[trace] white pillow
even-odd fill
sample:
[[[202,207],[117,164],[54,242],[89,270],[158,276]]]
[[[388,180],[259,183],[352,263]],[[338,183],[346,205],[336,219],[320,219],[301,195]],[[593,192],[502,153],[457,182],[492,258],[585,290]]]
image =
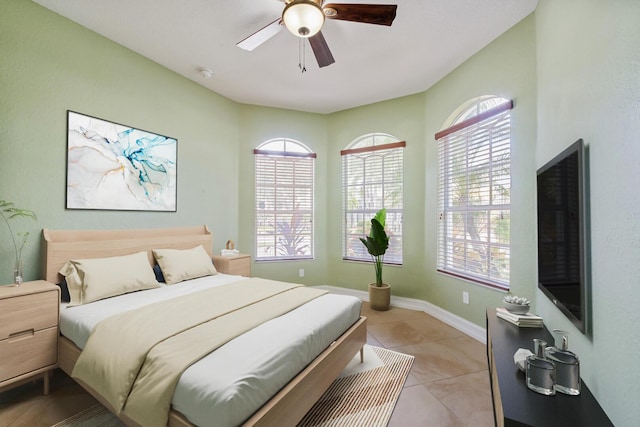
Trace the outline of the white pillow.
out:
[[[70,261],[74,266],[81,281],[82,297],[81,302],[82,304],[135,291],[160,287],[157,281],[146,252],[139,252],[131,255],[103,258],[75,260]]]
[[[161,269],[167,285],[174,284],[185,280],[217,274],[211,258],[207,253],[205,249],[201,245],[190,249],[183,250],[175,249],[159,249],[153,250],[153,254],[157,262]]]
[[[64,277],[67,284],[67,288],[69,292],[70,297],[70,301],[67,306],[74,306],[82,304],[82,282],[76,268],[72,262],[68,261],[62,268],[59,272]]]

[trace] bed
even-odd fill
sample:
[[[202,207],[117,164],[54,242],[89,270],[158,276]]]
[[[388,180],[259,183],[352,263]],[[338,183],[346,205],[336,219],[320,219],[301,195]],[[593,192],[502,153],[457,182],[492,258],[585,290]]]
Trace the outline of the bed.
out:
[[[226,375],[233,375],[233,369],[215,369],[216,363],[234,367],[245,383],[244,369],[257,369],[260,373],[256,378],[269,374],[273,367],[289,366],[289,361],[295,359],[296,372],[292,373],[273,390],[265,386],[260,392],[270,394],[259,398],[260,406],[241,417],[243,421],[231,423],[249,426],[294,426],[301,419],[347,364],[362,348],[366,340],[366,319],[359,316],[359,304],[354,316],[354,302],[337,295],[321,295],[274,319],[267,321],[225,344],[189,367],[180,377],[173,396],[167,422],[168,426],[189,426],[203,424],[202,420],[210,419],[215,409],[219,415],[237,411],[224,409],[224,402],[213,405],[202,399],[208,393],[199,388],[210,385],[201,383],[231,382],[207,377],[207,372],[227,370]],[[44,229],[46,280],[58,284],[61,280],[58,273],[69,260],[124,256],[145,251],[150,266],[156,262],[152,251],[159,248],[181,250],[202,246],[209,257],[213,256],[211,234],[206,226],[161,229],[70,231]],[[210,277],[203,277],[176,284],[103,299],[76,307],[61,310],[61,336],[59,340],[59,366],[71,376],[79,360],[90,330],[102,319],[115,317],[114,313],[138,311],[129,308],[157,300],[162,301],[173,297],[166,294],[178,293],[177,298],[193,298],[192,288],[214,292],[227,286],[260,286],[262,282],[254,283],[255,279],[248,279],[219,273]],[[334,329],[322,329],[322,341],[315,335],[298,340],[296,346],[282,351],[282,359],[269,360],[253,368],[253,353],[270,341],[280,349],[286,349],[281,340],[296,336],[294,329],[306,329],[305,322],[327,322],[328,318]],[[114,413],[110,400],[82,381],[77,381]],[[251,361],[230,364],[223,361],[243,359],[232,352],[252,354]],[[129,425],[138,425],[123,412],[118,416]],[[330,307],[342,306],[346,313],[331,313]],[[274,333],[272,327],[285,327],[284,331]],[[196,378],[196,383],[183,383],[186,378]],[[306,347],[321,346],[318,350]],[[65,312],[76,314],[66,317]]]

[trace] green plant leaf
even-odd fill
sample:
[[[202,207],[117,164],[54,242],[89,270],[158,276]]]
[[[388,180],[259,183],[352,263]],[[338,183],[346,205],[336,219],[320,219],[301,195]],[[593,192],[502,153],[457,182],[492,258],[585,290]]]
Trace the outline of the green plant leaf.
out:
[[[361,238],[360,239],[367,249],[370,255],[375,257],[377,256],[384,255],[389,245],[389,240],[383,227],[380,222],[378,222],[375,218],[371,220],[371,228],[370,235],[365,238],[367,239]]]
[[[13,203],[4,200],[0,200],[0,213],[2,213],[2,217],[7,221],[16,217],[23,217],[38,220],[34,212],[29,210],[24,209],[16,208]]]
[[[376,285],[380,287],[383,283],[382,278],[382,271],[384,255],[389,246],[389,239],[385,231],[384,226],[386,218],[386,209],[383,208],[377,212],[375,216],[371,220],[371,227],[369,236],[360,239],[373,259],[376,276]]]
[[[11,227],[10,220],[19,217],[30,218],[34,220],[37,220],[36,214],[32,211],[25,209],[16,208],[13,203],[0,199],[0,216],[4,221],[9,231],[14,248],[16,262],[19,261],[21,257],[23,249],[27,241],[29,234],[28,232],[20,232],[16,235],[22,239],[17,241],[14,233]]]
[[[382,226],[384,229],[386,222],[386,208],[383,208],[378,211],[374,217],[374,219],[378,221]]]

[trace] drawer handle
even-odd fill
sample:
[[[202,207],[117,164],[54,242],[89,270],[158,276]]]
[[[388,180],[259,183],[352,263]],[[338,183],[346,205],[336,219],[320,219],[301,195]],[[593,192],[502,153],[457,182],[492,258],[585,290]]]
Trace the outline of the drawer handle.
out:
[[[27,330],[26,330],[10,334],[9,337],[8,337],[10,341],[13,341],[25,338],[29,338],[33,336],[34,336],[35,332],[34,329],[29,329]]]

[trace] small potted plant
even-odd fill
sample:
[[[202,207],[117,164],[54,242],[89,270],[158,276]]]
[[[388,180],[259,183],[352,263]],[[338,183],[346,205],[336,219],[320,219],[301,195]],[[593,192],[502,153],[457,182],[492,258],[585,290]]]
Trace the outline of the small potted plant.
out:
[[[372,309],[381,311],[388,310],[390,303],[390,286],[382,281],[382,272],[384,256],[389,245],[389,239],[385,231],[386,209],[383,208],[377,212],[375,216],[371,220],[371,228],[369,236],[360,239],[368,251],[372,258],[374,264],[376,277],[376,282],[369,285],[369,295],[370,305]]]
[[[23,275],[22,252],[29,236],[29,232],[19,232],[14,234],[9,221],[18,217],[30,218],[36,220],[37,218],[34,212],[24,209],[16,208],[13,203],[0,199],[0,216],[4,221],[9,231],[15,254],[14,277],[14,283],[19,286],[23,281]]]

